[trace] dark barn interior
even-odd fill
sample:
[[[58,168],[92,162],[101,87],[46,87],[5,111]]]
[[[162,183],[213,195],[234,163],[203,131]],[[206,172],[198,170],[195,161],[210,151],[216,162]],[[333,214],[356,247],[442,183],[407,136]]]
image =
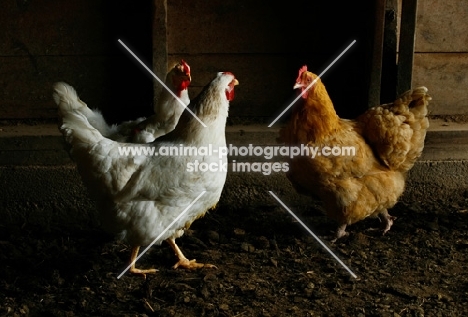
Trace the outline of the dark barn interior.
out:
[[[288,5],[263,1],[214,1],[206,5],[190,2],[168,1],[165,11],[161,12],[152,1],[135,2],[127,1],[76,1],[73,5],[63,2],[9,2],[1,17],[6,26],[2,41],[3,61],[3,73],[14,73],[15,77],[4,82],[4,93],[1,111],[3,119],[55,119],[55,107],[47,94],[53,82],[60,80],[68,82],[78,90],[81,96],[90,106],[101,109],[109,122],[117,122],[152,113],[153,84],[157,90],[162,88],[119,43],[119,38],[164,80],[167,65],[159,66],[161,59],[171,63],[184,57],[192,66],[193,80],[191,94],[195,95],[217,72],[227,69],[235,73],[240,80],[238,99],[230,114],[234,120],[259,122],[274,117],[294,95],[292,88],[299,67],[305,64],[318,74],[347,46],[355,39],[357,44],[323,77],[340,114],[345,117],[353,117],[362,112],[367,106],[371,66],[375,8],[366,4],[345,3],[336,8],[336,2],[297,1]],[[161,14],[166,21],[166,38],[159,36],[161,32],[155,26]],[[153,57],[153,50],[165,47],[165,52]]]

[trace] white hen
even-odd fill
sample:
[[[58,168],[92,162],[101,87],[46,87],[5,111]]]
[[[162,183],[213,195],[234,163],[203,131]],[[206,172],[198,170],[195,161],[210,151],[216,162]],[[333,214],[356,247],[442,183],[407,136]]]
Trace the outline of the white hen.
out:
[[[104,136],[110,139],[121,142],[143,143],[148,143],[152,142],[159,137],[168,133],[174,129],[186,105],[190,103],[188,88],[191,82],[190,67],[183,59],[174,66],[173,66],[166,76],[165,82],[166,86],[170,88],[173,94],[164,88],[161,93],[154,107],[155,114],[147,118],[141,118],[112,125],[108,124],[99,110],[87,108],[87,104],[78,99],[80,104],[76,108],[86,117],[90,124],[100,132]],[[177,95],[178,99],[172,95]]]
[[[193,147],[200,149],[211,145],[213,152],[209,154],[191,151],[186,156],[140,155],[121,155],[122,148],[131,144],[120,143],[106,138],[90,124],[80,109],[82,105],[74,89],[65,83],[55,83],[54,99],[59,107],[59,115],[62,121],[60,128],[66,140],[71,146],[71,153],[76,162],[84,183],[97,203],[102,219],[103,226],[108,230],[118,234],[132,245],[131,263],[136,259],[140,245],[149,245],[159,235],[204,191],[206,192],[173,226],[168,229],[156,243],[166,240],[173,249],[179,260],[174,267],[182,267],[190,269],[206,266],[186,259],[175,243],[175,239],[181,236],[194,220],[202,216],[218,202],[225,182],[227,170],[227,160],[225,154],[221,157],[214,151],[226,146],[225,129],[230,100],[234,97],[234,85],[239,84],[232,73],[218,73],[217,77],[208,85],[190,105],[191,110],[208,126],[204,127],[186,111],[182,116],[175,130],[151,144],[137,146],[158,152],[163,147],[177,146]],[[189,164],[198,162],[220,169],[204,171],[188,171]],[[133,265],[129,271],[139,274],[154,273],[155,269],[139,270]]]

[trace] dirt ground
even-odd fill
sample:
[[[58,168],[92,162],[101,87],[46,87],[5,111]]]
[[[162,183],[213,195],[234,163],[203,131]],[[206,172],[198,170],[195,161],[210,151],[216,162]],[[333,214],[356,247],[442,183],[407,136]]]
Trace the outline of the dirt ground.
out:
[[[378,219],[368,219],[350,227],[350,236],[334,244],[327,243],[358,277],[354,279],[282,208],[268,207],[252,210],[229,211],[218,209],[195,222],[189,232],[177,242],[188,257],[217,265],[218,269],[202,269],[198,271],[173,270],[175,259],[168,245],[154,246],[137,262],[141,268],[156,267],[160,272],[145,279],[127,273],[120,279],[116,279],[126,266],[129,256],[129,246],[108,236],[94,223],[65,227],[57,224],[48,228],[27,223],[20,225],[0,225],[0,299],[0,316],[393,316],[468,316],[468,210],[459,204],[443,211],[432,205],[405,205],[400,203],[390,212],[398,217],[391,231],[385,237],[366,229],[379,226]],[[313,207],[297,213],[311,229],[321,236],[329,235],[335,226]]]

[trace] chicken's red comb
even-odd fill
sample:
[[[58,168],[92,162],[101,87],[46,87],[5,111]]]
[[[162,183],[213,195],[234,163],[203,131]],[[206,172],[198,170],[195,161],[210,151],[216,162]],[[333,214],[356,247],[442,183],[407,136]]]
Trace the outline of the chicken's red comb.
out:
[[[301,76],[303,73],[307,71],[307,65],[302,66],[299,70],[298,77],[298,79],[297,77],[296,82],[300,82],[301,80]]]
[[[183,60],[181,60],[180,64],[182,65],[183,69],[183,70],[186,74],[190,74],[190,66]]]
[[[301,76],[303,72],[306,72],[307,70],[307,65],[302,66],[299,70],[299,76]]]

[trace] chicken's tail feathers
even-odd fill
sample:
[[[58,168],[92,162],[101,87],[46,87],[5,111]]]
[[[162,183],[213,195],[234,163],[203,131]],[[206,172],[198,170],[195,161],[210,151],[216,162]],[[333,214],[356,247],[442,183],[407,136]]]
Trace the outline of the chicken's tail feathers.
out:
[[[428,111],[428,105],[431,98],[426,87],[421,86],[407,91],[399,96],[393,103],[371,108],[364,114],[357,119],[362,129],[362,134],[366,139],[380,159],[385,165],[395,171],[406,172],[413,167],[416,161],[422,154],[426,133],[429,126],[429,121],[427,117]]]
[[[80,143],[93,144],[98,142],[105,137],[90,124],[86,116],[82,111],[83,106],[87,108],[86,104],[79,99],[74,88],[67,84],[62,82],[54,84],[54,90],[53,97],[59,108],[59,115],[61,119],[61,124],[59,128],[62,133],[65,137],[66,141],[73,146],[78,142]]]
[[[428,89],[424,86],[419,86],[421,87],[414,88],[405,92],[405,93],[401,94],[399,98],[395,103],[401,103],[404,105],[406,105],[416,118],[423,118],[427,116],[428,112],[428,107],[429,101],[433,99],[431,97],[428,93]]]
[[[71,86],[63,82],[59,82],[54,85],[54,89],[53,98],[62,113],[74,110],[78,110],[83,107],[87,107],[87,105],[79,99],[75,89]]]
[[[404,162],[399,167],[400,170],[405,172],[412,168],[417,159],[421,156],[423,150],[426,133],[429,126],[429,121],[427,117],[428,113],[428,105],[431,98],[426,87],[423,86],[414,88],[402,94],[396,104],[397,108],[404,112],[408,111],[407,113],[405,122],[409,127],[412,132],[408,140],[408,152],[406,153]],[[406,107],[406,111],[398,107],[398,102],[401,102],[400,106]]]
[[[80,99],[77,94],[75,89],[71,86],[66,83],[62,82],[54,83],[54,89],[53,98],[59,108],[59,115],[63,116],[67,112],[74,110],[81,112],[87,119],[91,125],[95,128],[103,135],[108,136],[116,132],[114,127],[108,124],[105,120],[101,112],[96,109],[92,109],[88,108],[87,104]]]

